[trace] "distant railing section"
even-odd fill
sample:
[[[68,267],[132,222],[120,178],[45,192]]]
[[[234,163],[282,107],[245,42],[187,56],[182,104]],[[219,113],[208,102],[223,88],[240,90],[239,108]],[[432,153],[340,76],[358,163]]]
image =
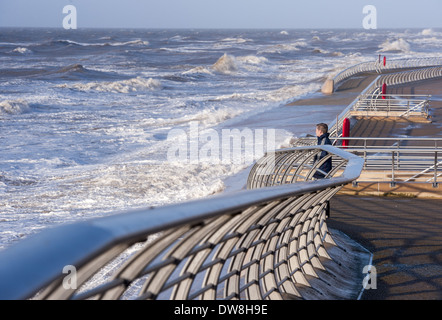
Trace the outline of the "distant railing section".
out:
[[[341,138],[336,140],[349,140],[349,146],[345,147],[345,150],[361,157],[364,159],[364,172],[377,171],[387,173],[383,177],[384,181],[389,182],[393,187],[397,182],[418,183],[431,183],[434,187],[438,187],[438,179],[442,174],[441,166],[442,164],[442,138]],[[371,175],[370,180],[380,181],[381,176]],[[361,181],[367,180],[368,175],[364,175]]]
[[[248,180],[250,189],[174,205],[129,212],[46,230],[31,238],[24,240],[0,253],[0,299],[159,299],[173,300],[224,299],[292,299],[303,298],[301,287],[308,287],[319,270],[324,270],[324,261],[330,258],[326,246],[335,244],[327,228],[324,206],[327,201],[345,185],[357,179],[362,169],[362,159],[349,153],[331,146],[319,146],[285,150],[269,153],[255,165]],[[336,166],[325,179],[310,181],[322,162],[314,162],[314,156],[327,151]],[[333,279],[345,281],[349,279]]]
[[[381,138],[359,137],[330,137],[335,146],[339,147],[362,158],[364,162],[363,172],[357,182],[388,182],[393,186],[400,182],[413,183],[429,183],[436,187],[439,185],[439,177],[442,176],[442,138],[401,138],[387,137]],[[301,143],[305,145],[315,145],[316,139],[311,137],[302,139]],[[348,140],[348,146],[342,148],[342,140]]]
[[[381,99],[381,88],[385,83],[387,87],[401,85],[425,80],[429,80],[442,78],[442,66],[420,69],[419,69],[378,76],[368,87],[364,89],[358,97],[345,109],[338,115],[336,119],[331,122],[329,126],[329,130],[331,135],[339,136],[342,129],[344,119],[350,117],[350,113],[355,107],[359,100],[375,95],[378,95]]]
[[[374,94],[361,96],[354,105],[350,113],[353,116],[365,116],[369,117],[372,116],[400,117],[419,116],[425,118],[429,118],[429,108],[431,96],[427,95],[390,95],[378,93]]]
[[[442,66],[436,66],[434,67],[424,68],[413,70],[387,74],[380,76],[368,87],[367,94],[373,93],[377,90],[379,91],[383,84],[385,84],[389,86],[393,86],[411,83],[426,80],[436,79],[442,77]]]
[[[331,79],[334,81],[334,89],[338,88],[339,84],[343,81],[355,75],[368,72],[372,72],[381,73],[400,69],[411,68],[421,68],[434,66],[438,66],[442,65],[442,57],[432,57],[428,58],[404,59],[394,59],[386,61],[386,63],[384,66],[383,60],[379,60],[370,62],[365,62],[357,64],[346,69],[340,72]]]

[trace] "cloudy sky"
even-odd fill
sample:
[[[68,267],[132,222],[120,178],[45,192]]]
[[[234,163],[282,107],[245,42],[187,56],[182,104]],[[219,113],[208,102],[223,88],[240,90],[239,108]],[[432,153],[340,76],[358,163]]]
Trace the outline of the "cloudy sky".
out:
[[[77,28],[241,28],[362,28],[362,22],[364,18],[363,9],[365,5],[374,5],[377,10],[377,28],[442,28],[442,0],[328,0],[160,0],[0,0],[0,27],[62,27],[62,21],[66,15],[62,12],[65,5],[74,5],[77,11]]]

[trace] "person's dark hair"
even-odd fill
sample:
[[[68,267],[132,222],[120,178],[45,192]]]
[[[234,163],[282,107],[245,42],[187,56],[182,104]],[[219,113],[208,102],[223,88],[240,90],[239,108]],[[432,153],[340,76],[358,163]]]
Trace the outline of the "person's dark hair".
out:
[[[328,125],[324,123],[320,123],[316,125],[317,129],[319,129],[323,134],[328,133]]]

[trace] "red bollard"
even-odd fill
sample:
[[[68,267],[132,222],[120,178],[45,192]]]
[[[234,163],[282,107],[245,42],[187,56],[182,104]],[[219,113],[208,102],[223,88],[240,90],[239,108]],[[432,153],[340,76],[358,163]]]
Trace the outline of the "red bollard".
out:
[[[384,68],[386,65],[386,63],[387,59],[385,55],[383,61]]]
[[[342,137],[350,137],[350,120],[347,118],[345,118],[343,122],[343,126]],[[349,140],[342,140],[342,147],[346,149],[349,144]]]
[[[385,94],[386,96],[387,90],[387,85],[384,83],[382,86],[382,99],[386,99]]]

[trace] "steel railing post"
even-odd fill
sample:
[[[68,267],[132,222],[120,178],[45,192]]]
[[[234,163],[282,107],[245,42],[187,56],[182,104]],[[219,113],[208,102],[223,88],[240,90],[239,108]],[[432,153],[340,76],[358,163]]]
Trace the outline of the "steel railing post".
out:
[[[364,170],[366,169],[367,165],[367,139],[364,139]]]
[[[435,151],[434,164],[434,176],[433,187],[436,188],[438,187],[437,177],[438,167],[438,153],[439,152]]]
[[[395,155],[394,157],[395,151],[392,151],[392,180],[390,184],[391,187],[395,187],[396,186],[395,177]]]

